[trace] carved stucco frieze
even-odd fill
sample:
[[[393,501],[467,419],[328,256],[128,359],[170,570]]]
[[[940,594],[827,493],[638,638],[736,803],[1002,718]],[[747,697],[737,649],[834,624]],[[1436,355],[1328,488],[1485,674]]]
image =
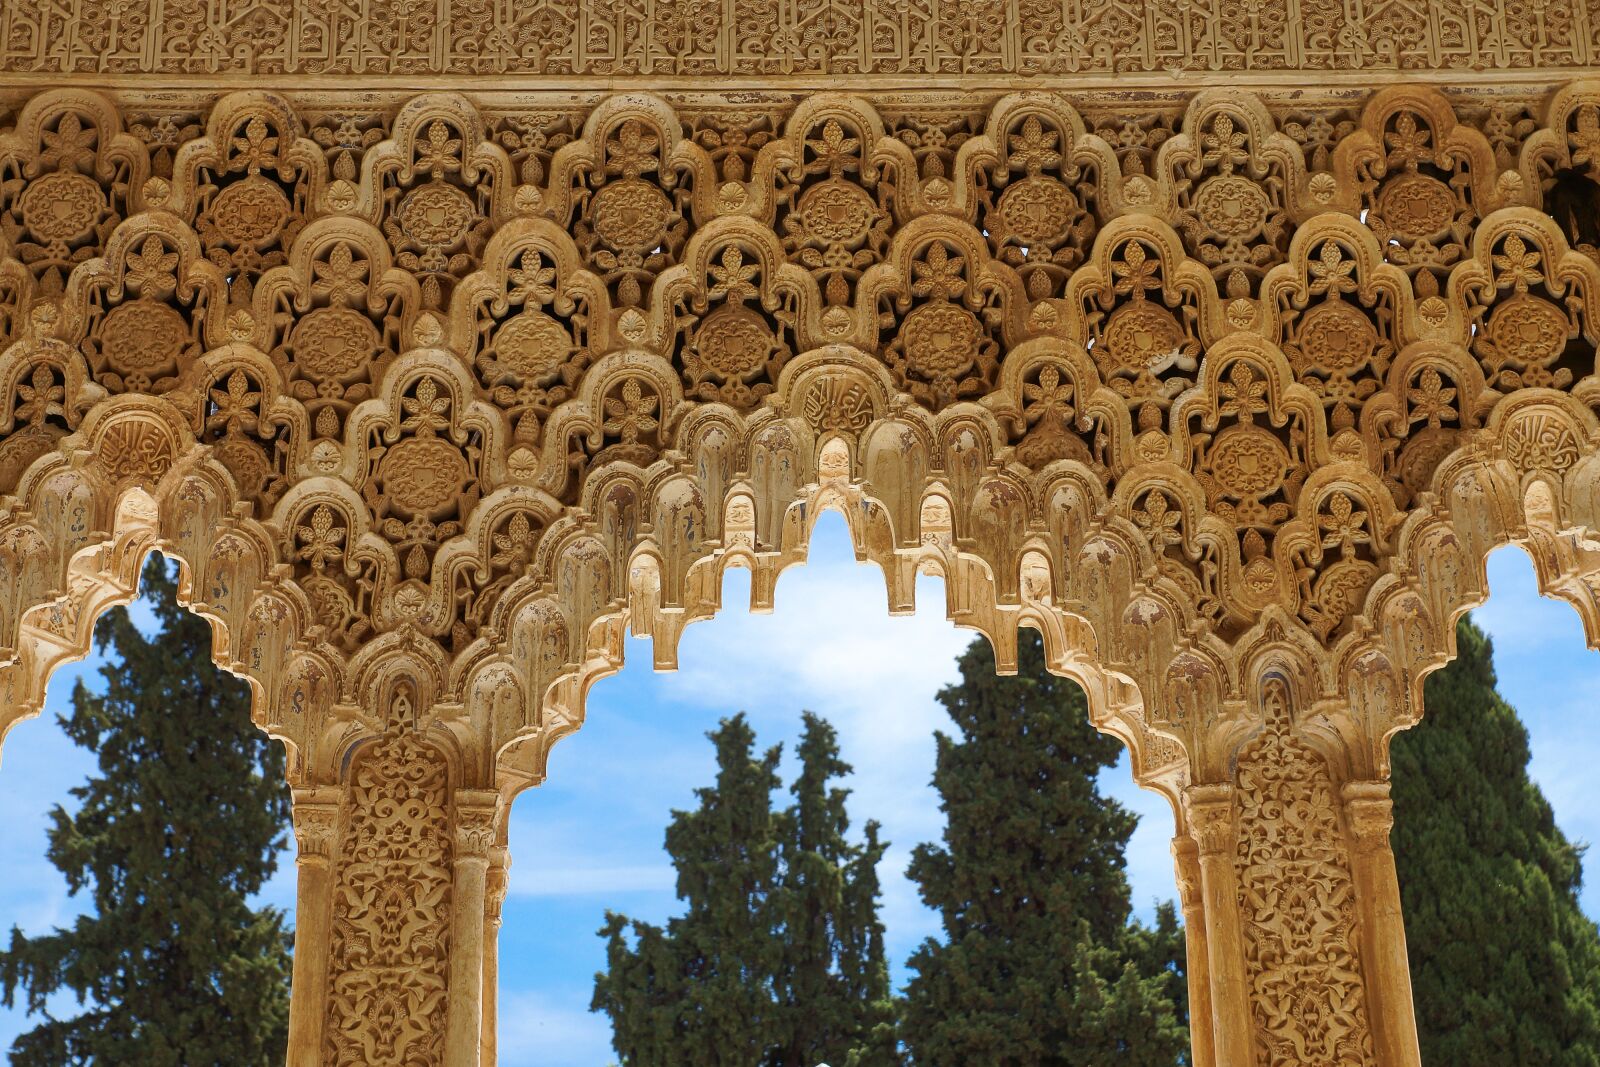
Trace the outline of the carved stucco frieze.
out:
[[[389,76],[600,77],[931,75],[1097,77],[1178,71],[1189,73],[1316,71],[1347,74],[1585,67],[1600,57],[1600,20],[1583,0],[1549,0],[1532,12],[1505,0],[1441,0],[1370,6],[1351,0],[1265,0],[1247,11],[1225,3],[1172,0],[964,0],[958,3],[905,5],[884,0],[842,4],[818,0],[739,0],[712,5],[535,0],[529,3],[448,1],[422,7],[386,0],[325,7],[301,0],[254,4],[238,0],[199,5],[177,0],[130,8],[99,0],[7,9],[0,13],[0,71],[69,75]]]
[[[1086,678],[1103,724],[1131,743],[1141,777],[1174,790],[1230,759],[1224,728],[1253,647],[1286,633],[1324,694],[1349,704],[1344,731],[1377,774],[1388,733],[1413,718],[1417,679],[1445,653],[1449,616],[1480,593],[1481,551],[1510,537],[1544,545],[1546,580],[1585,600],[1584,546],[1563,533],[1588,505],[1585,452],[1594,438],[1595,234],[1545,213],[1546,202],[1590,190],[1600,148],[1600,82],[1470,100],[1406,85],[1327,105],[1214,88],[1145,114],[1028,90],[987,102],[950,95],[932,117],[911,117],[901,96],[811,95],[794,106],[753,93],[737,111],[625,92],[564,113],[549,101],[524,115],[454,93],[430,93],[366,117],[259,91],[233,93],[192,114],[65,89],[34,94],[0,135],[0,327],[5,334],[0,472],[13,500],[0,542],[12,574],[7,639],[25,657],[35,633],[72,648],[85,628],[74,600],[112,597],[77,554],[160,544],[192,563],[193,599],[230,635],[228,661],[262,682],[261,721],[290,739],[314,777],[357,723],[341,710],[390,656],[436,678],[444,727],[471,743],[474,781],[539,773],[548,745],[579,722],[585,678],[614,667],[620,625],[654,636],[664,666],[685,623],[716,609],[716,574],[734,562],[755,568],[757,600],[800,554],[817,509],[837,506],[903,606],[919,569],[947,577],[952,616],[990,633],[1006,662],[1015,624],[1040,626],[1058,663]],[[1137,683],[1141,698],[1123,699],[1107,671]]]

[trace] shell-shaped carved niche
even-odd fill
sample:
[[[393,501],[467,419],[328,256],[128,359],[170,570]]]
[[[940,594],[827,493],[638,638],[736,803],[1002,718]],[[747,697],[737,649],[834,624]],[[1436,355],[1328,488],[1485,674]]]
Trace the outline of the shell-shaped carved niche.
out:
[[[667,103],[649,94],[626,93],[608,98],[589,115],[579,139],[557,151],[550,165],[550,186],[542,211],[573,235],[585,267],[604,281],[615,309],[642,309],[657,277],[680,260],[692,226],[707,220],[714,211],[715,169],[706,150],[683,136],[683,124]]]
[[[100,95],[81,90],[50,90],[33,95],[18,114],[15,126],[0,133],[0,239],[31,274],[37,300],[60,301],[72,269],[103,253],[108,238],[119,222],[141,210],[150,159],[136,138],[125,132],[117,107]]]
[[[1114,153],[1101,138],[1087,133],[1083,120],[1065,99],[1053,93],[1025,92],[1002,97],[989,112],[983,134],[963,144],[956,168],[965,179],[957,193],[966,218],[986,234],[994,258],[1017,271],[1030,301],[1060,297],[1074,269],[1085,262],[1101,221],[1119,212],[1121,203],[1121,170]]]
[[[970,224],[934,215],[909,222],[896,237],[885,264],[871,270],[861,282],[859,317],[875,316],[875,341],[898,389],[936,412],[957,401],[978,399],[994,389],[1005,350],[1022,339],[1027,298],[1015,270],[991,260],[984,239]]]
[[[210,108],[204,135],[182,145],[174,161],[170,194],[163,198],[147,197],[148,205],[164,208],[186,219],[197,231],[206,257],[229,277],[230,304],[249,306],[255,284],[263,272],[287,262],[290,245],[321,203],[326,183],[326,165],[321,148],[308,138],[288,102],[272,94],[248,90],[223,97]]]
[[[547,219],[518,219],[500,228],[484,253],[483,269],[468,277],[457,289],[452,302],[450,332],[453,348],[470,359],[479,384],[511,423],[514,446],[531,451],[539,449],[547,421],[556,408],[574,396],[583,373],[611,344],[609,295],[603,281],[583,266],[579,251],[568,234]],[[531,455],[517,464],[526,467],[533,462]]]
[[[496,228],[513,214],[514,174],[506,153],[488,137],[483,120],[472,103],[456,93],[432,93],[410,100],[395,117],[389,138],[364,155],[359,195],[346,204],[332,204],[335,210],[352,212],[379,227],[390,246],[396,265],[418,277],[423,307],[440,312],[447,307],[455,284],[478,267],[482,251]]]
[[[265,273],[254,294],[255,343],[270,355],[279,370],[286,392],[305,407],[310,422],[313,470],[326,473],[340,462],[338,445],[353,407],[370,398],[402,345],[421,306],[421,295],[415,275],[395,265],[389,246],[374,226],[354,218],[329,218],[312,221],[301,232],[290,251],[287,263]]]
[[[111,490],[107,500],[116,502],[127,488],[137,488],[152,494],[194,442],[187,426],[173,407],[157,399],[138,396],[125,396],[112,399],[92,409],[77,437],[89,451],[91,467],[101,484]]]
[[[228,340],[227,290],[223,273],[205,257],[196,235],[175,216],[162,212],[148,212],[128,220],[112,235],[101,258],[87,262],[73,272],[61,317],[53,329],[54,335],[75,343],[87,360],[96,382],[111,392],[159,394],[171,389],[203,351]]]

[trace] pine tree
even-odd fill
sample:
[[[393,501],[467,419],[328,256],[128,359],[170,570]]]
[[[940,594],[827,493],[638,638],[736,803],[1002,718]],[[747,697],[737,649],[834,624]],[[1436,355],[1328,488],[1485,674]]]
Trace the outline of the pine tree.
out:
[[[275,870],[290,812],[283,753],[250,723],[248,686],[212,665],[210,624],[177,605],[175,582],[158,556],[147,563],[141,584],[160,628],[151,639],[139,633],[125,608],[106,613],[95,629],[97,647],[116,656],[101,669],[106,692],[94,695],[79,683],[71,695],[72,712],[58,720],[73,742],[98,753],[99,775],[70,791],[79,808],[52,810],[48,858],[64,873],[71,893],[89,892],[94,908],[70,927],[32,938],[13,928],[9,951],[0,952],[0,980],[8,1008],[24,990],[26,1009],[45,1021],[16,1039],[10,1051],[13,1067],[131,1064],[141,1067],[282,1066],[287,1040],[289,945],[280,910],[250,907],[249,899]],[[75,993],[84,1010],[71,1018],[55,1018],[45,1000],[60,990]]]
[[[1580,910],[1581,854],[1556,827],[1552,810],[1527,772],[1530,753],[1527,732],[1496,689],[1491,642],[1466,618],[1457,627],[1457,659],[1425,680],[1425,714],[1419,725],[1397,736],[1391,744],[1395,825],[1392,838],[1401,890],[1423,1061],[1453,1067],[1600,1067],[1600,931]]]
[[[607,971],[597,974],[592,1010],[607,1012],[613,1024],[613,1043],[623,1067],[811,1067],[825,1060],[839,1067],[887,1067],[898,1062],[882,929],[877,917],[877,863],[883,851],[876,824],[867,824],[864,845],[847,840],[846,792],[830,783],[851,770],[839,757],[835,733],[822,719],[806,714],[792,807],[773,810],[781,748],[754,756],[755,735],[742,715],[726,720],[711,736],[719,759],[716,785],[698,790],[698,809],[675,812],[665,838],[686,910],[663,929],[610,912],[600,934],[607,939]]]
[[[1098,791],[1097,776],[1118,761],[1119,743],[1090,726],[1084,693],[1076,683],[1048,674],[1039,637],[1025,634],[1017,677],[1000,678],[988,643],[977,640],[960,659],[961,680],[938,695],[959,730],[959,739],[940,734],[934,779],[947,820],[943,847],[919,845],[908,872],[944,923],[944,941],[927,940],[914,955],[904,1009],[903,1036],[917,1067],[1159,1067],[1185,1061],[1187,1045],[1182,937],[1171,905],[1162,906],[1154,929],[1133,923],[1123,852],[1138,819]]]

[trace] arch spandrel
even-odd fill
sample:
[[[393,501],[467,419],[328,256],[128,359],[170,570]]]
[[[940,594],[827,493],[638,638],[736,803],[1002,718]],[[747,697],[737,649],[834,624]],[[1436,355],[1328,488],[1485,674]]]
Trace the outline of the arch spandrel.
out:
[[[359,859],[336,829],[391,783],[370,753],[421,752],[436,770],[425,807],[454,836],[417,883],[447,888],[455,918],[486,904],[506,800],[543,776],[550,746],[582,725],[587,687],[620,667],[626,632],[652,638],[654,665],[670,669],[684,628],[719,611],[726,568],[750,569],[753,608],[772,608],[779,574],[802,560],[820,512],[841,511],[859,557],[882,570],[890,610],[912,611],[917,574],[943,578],[948,617],[989,637],[1001,670],[1014,668],[1019,626],[1042,632],[1051,667],[1084,683],[1095,724],[1128,744],[1136,777],[1174,803],[1186,907],[1205,934],[1218,1063],[1328,1038],[1388,1066],[1415,1067],[1388,998],[1399,979],[1382,947],[1348,941],[1365,968],[1367,1016],[1299,1035],[1266,1009],[1289,979],[1254,953],[1267,919],[1234,913],[1271,865],[1271,789],[1310,797],[1335,892],[1326,914],[1381,924],[1388,737],[1420,715],[1421,678],[1449,656],[1454,618],[1484,597],[1483,559],[1501,543],[1527,545],[1546,589],[1574,603],[1597,638],[1600,382],[1595,356],[1600,234],[1543,212],[1545,188],[1600,167],[1600,81],[1565,82],[1557,67],[1461,93],[1425,82],[1290,95],[1271,85],[1154,92],[1136,108],[1116,95],[851,83],[808,94],[680,89],[374,92],[355,112],[319,87],[268,86],[181,104],[129,84],[49,89],[21,100],[0,141],[0,683],[6,724],[37,708],[51,666],[86,651],[95,614],[131,596],[139,558],[156,547],[183,562],[186,600],[214,621],[218,661],[251,679],[258,723],[291,745],[306,842],[301,895],[327,915]],[[462,1054],[464,1004],[433,1020],[422,990],[406,1023]],[[309,1067],[351,1017],[344,1005],[294,1023]],[[474,943],[463,926],[463,956],[431,959],[432,973],[459,991]]]

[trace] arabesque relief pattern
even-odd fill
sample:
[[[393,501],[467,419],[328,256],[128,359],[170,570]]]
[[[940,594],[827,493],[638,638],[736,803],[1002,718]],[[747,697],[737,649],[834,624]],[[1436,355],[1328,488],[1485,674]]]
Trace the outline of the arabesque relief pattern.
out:
[[[1340,805],[1322,757],[1291,735],[1287,704],[1280,691],[1268,696],[1269,720],[1262,736],[1245,749],[1239,763],[1238,784],[1241,803],[1238,852],[1241,908],[1258,1062],[1269,1067],[1296,1067],[1313,1064],[1358,1066],[1375,1062],[1355,939],[1356,908],[1348,854],[1339,823]]]
[[[392,695],[389,721],[369,752],[358,753],[345,806],[343,838],[334,906],[325,1063],[341,1067],[385,1063],[430,1067],[443,1063],[448,967],[450,844],[446,766],[437,752],[414,731],[412,699],[403,690]]]
[[[139,74],[212,74],[555,75],[1050,74],[1319,69],[1459,70],[1582,67],[1600,58],[1600,19],[1586,0],[1548,0],[1527,7],[1502,0],[1263,0],[1246,6],[1217,0],[829,0],[657,0],[531,0],[436,0],[425,5],[388,0],[339,5],[171,0],[136,6],[99,2],[8,6],[0,15],[0,71]]]
[[[215,623],[217,658],[253,681],[257,722],[290,745],[296,794],[340,828],[326,855],[302,856],[300,911],[328,929],[327,965],[295,976],[327,1002],[295,1011],[290,1064],[491,1062],[494,903],[503,889],[504,801],[542,778],[550,745],[581,725],[586,686],[620,666],[624,630],[654,639],[656,666],[671,667],[683,627],[718,610],[724,569],[750,567],[755,607],[770,607],[779,571],[801,559],[816,514],[841,509],[861,555],[882,566],[891,610],[910,611],[918,573],[943,576],[949,616],[988,635],[1009,668],[1019,624],[1043,630],[1054,667],[1085,682],[1096,723],[1129,744],[1138,780],[1173,800],[1195,976],[1200,1064],[1417,1064],[1391,859],[1381,825],[1389,736],[1418,717],[1421,676],[1447,658],[1454,617],[1484,596],[1483,557],[1508,540],[1528,546],[1545,584],[1593,620],[1597,521],[1600,81],[1455,95],[1413,84],[1319,100],[1213,87],[1182,98],[940,93],[535,96],[511,102],[438,91],[393,104],[243,90],[213,99],[52,89],[17,99],[0,146],[0,729],[37,710],[50,667],[85,651],[96,612],[131,595],[140,556],[157,547],[184,561],[186,597]]]

